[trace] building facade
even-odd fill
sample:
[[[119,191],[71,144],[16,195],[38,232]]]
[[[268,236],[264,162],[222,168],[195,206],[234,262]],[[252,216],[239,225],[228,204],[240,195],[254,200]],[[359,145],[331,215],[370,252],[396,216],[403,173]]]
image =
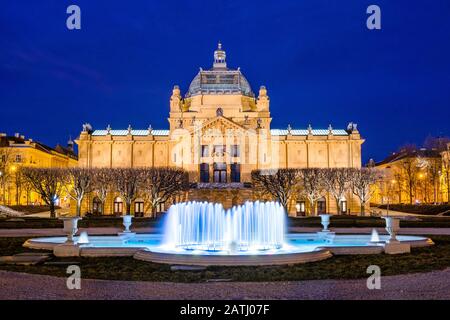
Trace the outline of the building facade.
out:
[[[270,100],[267,88],[260,86],[257,96],[240,69],[232,69],[227,66],[226,54],[220,43],[214,53],[213,67],[207,70],[200,69],[192,81],[187,92],[183,96],[178,86],[174,86],[169,103],[168,129],[157,129],[151,128],[136,130],[130,126],[123,130],[112,129],[109,125],[105,130],[93,130],[90,125],[85,125],[78,139],[79,165],[86,167],[180,167],[189,172],[189,180],[197,185],[192,188],[186,198],[192,200],[204,200],[221,202],[228,207],[252,198],[252,192],[249,186],[251,179],[251,171],[255,169],[297,168],[316,167],[320,168],[339,167],[361,167],[361,146],[364,141],[355,124],[350,123],[346,129],[335,129],[330,126],[325,129],[315,129],[311,127],[300,129],[289,126],[284,129],[271,128]],[[324,198],[323,210],[331,212],[335,209],[332,202]],[[114,197],[109,200],[109,210],[113,211],[117,199]],[[298,205],[293,203],[290,209],[294,214]],[[355,211],[359,210],[359,204],[354,202]]]
[[[373,186],[374,190],[373,202],[376,204],[409,204],[432,203],[441,203],[448,202],[449,193],[448,190],[448,180],[450,176],[448,173],[449,163],[449,150],[450,146],[447,146],[447,151],[442,152],[436,149],[425,149],[427,148],[413,149],[405,148],[392,154],[382,161],[374,164],[375,167],[383,172],[383,180]]]
[[[20,170],[22,166],[33,167],[56,168],[74,167],[78,165],[77,156],[74,151],[74,142],[69,140],[67,147],[58,145],[54,148],[33,140],[17,133],[13,136],[9,136],[4,133],[0,133],[0,204],[11,205],[43,205],[44,203],[40,198],[22,178]],[[70,202],[64,199],[59,199],[57,205],[62,206],[69,206]]]

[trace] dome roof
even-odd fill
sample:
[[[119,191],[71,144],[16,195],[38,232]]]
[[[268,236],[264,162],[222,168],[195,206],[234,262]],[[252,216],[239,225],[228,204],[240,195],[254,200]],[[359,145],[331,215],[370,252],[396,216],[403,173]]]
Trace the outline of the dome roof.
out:
[[[186,97],[193,96],[199,94],[242,94],[247,96],[254,97],[254,94],[249,83],[239,69],[236,70],[228,69],[226,65],[226,55],[224,49],[223,51],[220,42],[217,49],[214,53],[214,61],[213,68],[209,70],[204,70],[200,69],[199,73],[195,76],[190,85]]]

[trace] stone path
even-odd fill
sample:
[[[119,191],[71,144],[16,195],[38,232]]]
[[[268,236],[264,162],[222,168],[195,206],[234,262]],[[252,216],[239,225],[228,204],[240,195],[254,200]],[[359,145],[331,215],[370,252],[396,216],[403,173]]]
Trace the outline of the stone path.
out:
[[[238,282],[216,283],[193,283],[189,284],[181,283],[91,280],[81,280],[81,290],[68,290],[66,286],[66,279],[49,276],[0,271],[0,299],[102,299],[204,299],[334,299],[450,299],[450,268],[445,270],[426,273],[382,277],[380,290],[367,290],[365,279],[357,280],[318,280],[291,282],[274,282],[246,283]]]
[[[33,237],[56,236],[64,236],[65,234],[62,228],[49,228],[45,229],[0,229],[0,237]],[[401,228],[401,229],[399,234],[422,235],[450,235],[450,228]],[[86,231],[90,235],[112,235],[122,231],[122,228],[106,227],[95,227],[93,228],[80,228],[78,232]],[[357,233],[367,234],[371,233],[373,228],[331,228],[331,230],[339,234],[359,234]],[[303,232],[310,233],[320,231],[320,228],[308,227],[292,227],[288,229],[292,232]],[[132,229],[133,232],[142,233],[154,233],[159,230],[156,228],[138,228]],[[380,234],[387,234],[384,228],[376,228]]]

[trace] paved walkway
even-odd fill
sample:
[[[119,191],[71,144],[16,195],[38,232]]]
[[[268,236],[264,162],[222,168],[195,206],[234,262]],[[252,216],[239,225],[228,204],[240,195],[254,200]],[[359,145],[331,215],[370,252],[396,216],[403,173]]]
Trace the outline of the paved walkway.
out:
[[[66,279],[49,276],[0,271],[0,299],[40,299],[44,300],[55,299],[124,299],[128,300],[143,299],[283,299],[351,299],[355,300],[368,299],[450,299],[450,268],[445,270],[426,273],[381,277],[381,290],[367,290],[365,279],[355,280],[318,280],[287,282],[254,282],[246,283],[238,282],[216,283],[193,283],[189,284],[181,283],[154,282],[89,280],[81,280],[81,290],[68,290],[66,286]]]
[[[64,236],[65,234],[62,228],[49,228],[45,229],[0,229],[0,237],[33,237],[56,236]],[[450,228],[401,228],[401,229],[399,234],[422,235],[450,235]],[[80,228],[78,232],[86,231],[90,235],[112,235],[122,231],[122,228],[108,227],[96,227],[94,228]],[[373,228],[332,228],[330,229],[338,234],[368,234],[372,232]],[[320,231],[320,228],[308,227],[292,227],[288,229],[292,232],[310,233]],[[139,228],[133,229],[131,230],[138,233],[154,233],[159,230],[156,228]],[[374,228],[381,234],[387,234],[384,228]]]

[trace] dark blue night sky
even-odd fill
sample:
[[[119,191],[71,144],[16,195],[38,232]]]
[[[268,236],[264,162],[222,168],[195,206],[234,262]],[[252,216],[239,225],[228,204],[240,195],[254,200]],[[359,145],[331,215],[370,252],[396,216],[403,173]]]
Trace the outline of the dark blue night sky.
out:
[[[130,124],[135,128],[167,128],[168,106],[172,86],[177,83],[184,92],[200,67],[209,68],[218,40],[222,41],[230,67],[241,67],[256,93],[260,85],[266,85],[271,99],[272,128],[286,128],[289,123],[295,128],[306,128],[310,122],[314,128],[326,128],[330,122],[336,128],[344,128],[349,121],[355,121],[366,141],[363,147],[364,162],[371,158],[379,160],[405,143],[421,144],[428,135],[450,135],[450,0],[415,1],[407,0],[372,1],[346,0],[244,1],[240,0],[170,1],[51,0],[29,1],[3,1],[0,13],[0,132],[21,133],[50,145],[66,142],[69,136],[77,137],[85,121],[100,130],[111,124],[113,129],[125,128]],[[82,12],[82,30],[70,32],[66,27],[66,7],[71,4],[80,5]],[[380,5],[382,12],[382,31],[369,31],[366,27],[366,7],[371,4]]]

